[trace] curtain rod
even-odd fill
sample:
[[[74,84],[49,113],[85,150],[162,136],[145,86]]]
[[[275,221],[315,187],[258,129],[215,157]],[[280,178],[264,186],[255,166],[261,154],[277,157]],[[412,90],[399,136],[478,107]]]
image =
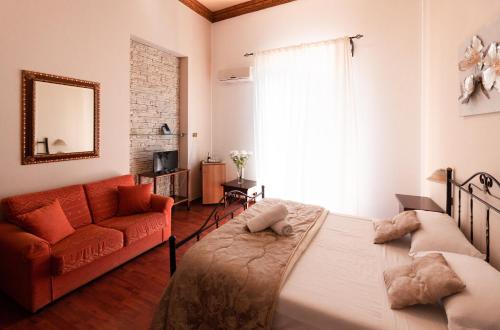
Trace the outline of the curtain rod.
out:
[[[361,34],[357,34],[353,36],[351,36],[349,37],[351,48],[351,53],[353,57],[354,55],[354,44],[353,39],[360,39],[364,37],[365,36]],[[254,56],[254,53],[252,52],[248,53],[245,53],[244,55],[245,57]]]

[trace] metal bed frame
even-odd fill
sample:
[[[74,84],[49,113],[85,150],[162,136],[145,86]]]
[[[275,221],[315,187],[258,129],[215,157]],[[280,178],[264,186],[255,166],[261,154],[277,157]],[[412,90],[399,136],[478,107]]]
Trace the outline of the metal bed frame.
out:
[[[495,195],[490,191],[494,188],[500,188],[500,182],[494,177],[488,173],[484,172],[477,172],[462,183],[459,183],[453,179],[453,170],[447,167],[446,172],[447,176],[446,183],[447,187],[446,204],[446,213],[452,217],[454,202],[453,194],[456,188],[458,191],[458,196],[457,219],[458,227],[461,228],[462,216],[462,195],[463,193],[470,198],[469,202],[470,214],[469,212],[470,236],[470,242],[474,244],[474,201],[484,205],[486,209],[485,223],[486,225],[485,231],[486,247],[486,261],[490,262],[490,215],[492,211],[500,215],[500,209],[476,194],[475,191],[479,191],[484,196],[489,196],[500,201],[500,197]],[[477,181],[479,185],[475,183]]]
[[[248,195],[238,190],[233,190],[225,194],[225,195],[214,208],[201,226],[191,234],[179,242],[176,242],[176,238],[173,234],[169,238],[170,274],[173,275],[176,269],[176,250],[193,239],[195,238],[199,241],[202,233],[214,226],[218,228],[221,221],[234,218],[235,213],[243,208],[243,211],[247,209],[251,203],[255,203],[258,197],[265,198],[265,188],[262,184],[261,188],[261,192]]]
[[[462,193],[470,197],[469,204],[470,211],[468,216],[470,227],[470,242],[474,244],[474,200],[485,206],[486,210],[485,228],[486,250],[486,261],[490,262],[490,225],[491,211],[500,215],[500,209],[476,194],[476,190],[484,196],[489,196],[500,201],[500,197],[495,195],[490,191],[494,188],[500,188],[500,182],[493,176],[485,172],[477,172],[462,183],[457,182],[453,177],[453,170],[447,167],[446,172],[447,177],[446,182],[446,213],[451,217],[454,212],[454,191],[458,189],[457,223],[459,228],[461,228],[462,220]],[[202,233],[214,226],[218,228],[221,221],[234,218],[235,212],[242,209],[246,210],[251,203],[255,203],[258,197],[265,198],[264,187],[263,185],[261,192],[249,195],[237,190],[230,191],[219,202],[201,226],[194,232],[179,242],[176,242],[176,238],[173,234],[169,239],[170,261],[170,272],[172,276],[176,269],[176,250],[196,237],[198,242]],[[224,203],[225,199],[229,201],[229,207]]]

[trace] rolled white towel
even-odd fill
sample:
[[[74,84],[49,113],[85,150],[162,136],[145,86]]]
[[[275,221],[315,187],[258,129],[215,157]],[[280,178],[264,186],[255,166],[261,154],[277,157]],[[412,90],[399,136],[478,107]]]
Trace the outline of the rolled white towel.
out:
[[[292,226],[287,221],[283,219],[284,220],[281,220],[272,225],[271,228],[273,231],[279,235],[286,236],[291,235],[293,230]]]
[[[261,231],[271,226],[277,222],[284,219],[287,216],[288,212],[287,208],[281,204],[277,204],[264,211],[260,214],[252,218],[247,221],[247,226],[251,232],[256,232]]]

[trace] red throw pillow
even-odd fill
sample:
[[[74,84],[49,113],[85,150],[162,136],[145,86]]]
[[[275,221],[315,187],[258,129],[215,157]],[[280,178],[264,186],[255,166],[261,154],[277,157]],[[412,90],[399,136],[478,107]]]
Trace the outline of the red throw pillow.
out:
[[[21,226],[27,231],[47,241],[52,245],[56,243],[75,232],[75,230],[71,225],[58,200],[56,198],[52,203],[22,215],[18,216]]]
[[[152,187],[152,182],[151,183],[133,186],[118,186],[118,197],[119,203],[117,216],[123,216],[146,212],[150,210]]]

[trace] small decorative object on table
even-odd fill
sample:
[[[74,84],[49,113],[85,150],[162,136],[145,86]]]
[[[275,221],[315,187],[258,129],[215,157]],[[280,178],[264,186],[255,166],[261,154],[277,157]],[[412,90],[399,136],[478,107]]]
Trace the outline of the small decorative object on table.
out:
[[[243,183],[244,169],[248,160],[249,156],[253,153],[243,150],[239,151],[238,150],[234,150],[230,152],[230,157],[235,165],[237,169],[238,177],[238,183]]]

